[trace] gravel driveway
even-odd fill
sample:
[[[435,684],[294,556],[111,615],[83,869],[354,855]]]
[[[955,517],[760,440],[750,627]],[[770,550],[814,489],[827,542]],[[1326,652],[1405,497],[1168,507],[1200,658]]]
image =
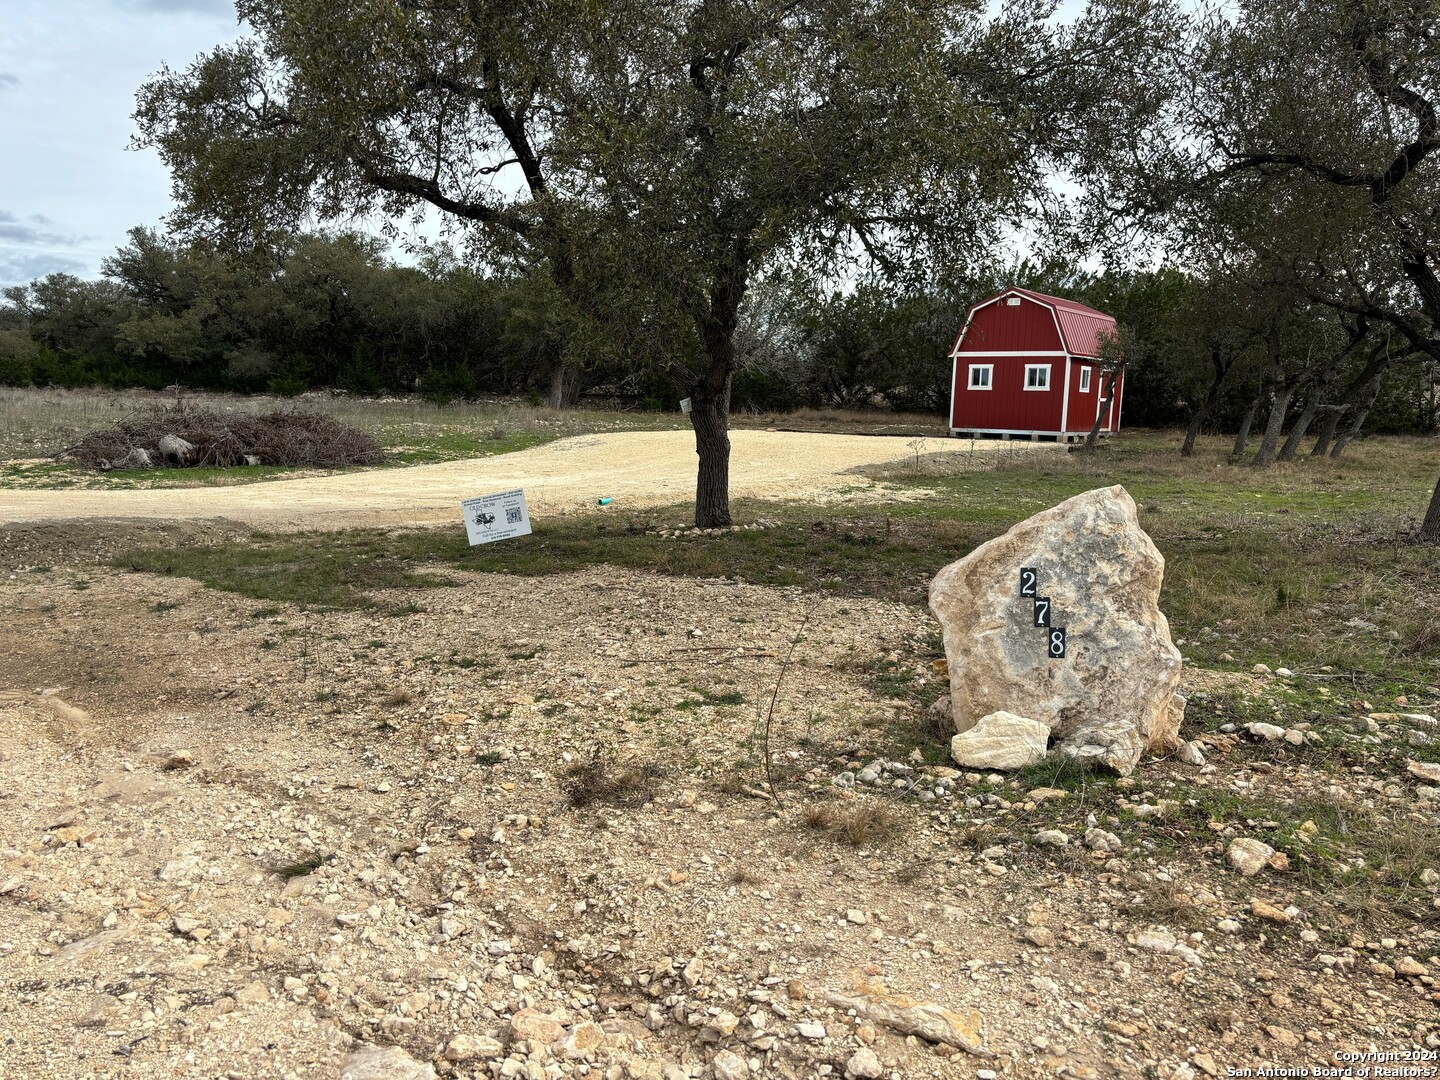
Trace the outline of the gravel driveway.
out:
[[[507,455],[399,469],[373,470],[233,486],[101,491],[0,490],[0,523],[102,519],[197,520],[220,518],[273,529],[343,528],[364,525],[426,524],[454,519],[463,498],[522,487],[535,514],[561,515],[595,507],[596,499],[609,496],[617,509],[684,503],[693,498],[696,466],[693,435],[688,431],[614,433],[573,437]],[[838,498],[876,499],[886,487],[850,470],[907,458],[920,453],[992,453],[1000,446],[1013,451],[1017,444],[937,438],[889,437],[741,430],[732,431],[731,494],[736,497],[829,501]]]

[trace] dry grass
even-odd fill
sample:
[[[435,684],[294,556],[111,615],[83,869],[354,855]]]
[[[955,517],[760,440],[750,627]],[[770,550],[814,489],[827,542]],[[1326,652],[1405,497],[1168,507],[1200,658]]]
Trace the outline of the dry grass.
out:
[[[326,415],[297,412],[273,412],[261,415],[226,415],[210,410],[180,406],[166,409],[152,409],[127,418],[111,426],[92,431],[62,452],[60,459],[102,469],[128,467],[120,464],[140,451],[157,467],[208,467],[229,468],[254,464],[329,468],[383,463],[385,456],[377,440]],[[190,457],[183,459],[163,455],[158,445],[165,436],[176,436],[193,447]]]
[[[1138,920],[1169,927],[1194,928],[1202,924],[1204,920],[1191,899],[1176,882],[1138,875],[1130,876],[1126,884],[1133,894],[1121,907],[1124,912]]]
[[[813,830],[822,831],[828,830],[834,826],[839,817],[840,811],[834,804],[824,803],[807,803],[801,809],[801,822],[805,827]]]
[[[570,764],[561,774],[560,785],[568,803],[577,809],[598,805],[617,807],[639,806],[652,800],[656,794],[660,770],[653,765],[637,766],[613,766],[602,757],[597,755],[589,761]]]
[[[729,878],[730,883],[735,885],[758,884],[762,879],[756,875],[747,867],[743,864],[737,863],[732,867]]]
[[[845,844],[856,848],[880,846],[894,841],[903,833],[909,817],[881,801],[866,799],[846,808],[834,803],[808,803],[801,809],[801,823],[808,829],[827,832]]]
[[[414,700],[414,694],[407,688],[396,688],[388,691],[382,698],[382,704],[387,707],[393,708],[411,704]]]

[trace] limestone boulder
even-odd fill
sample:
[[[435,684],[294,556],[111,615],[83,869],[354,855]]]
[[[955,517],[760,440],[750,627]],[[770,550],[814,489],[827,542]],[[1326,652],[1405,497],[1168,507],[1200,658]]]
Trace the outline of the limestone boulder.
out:
[[[961,766],[977,769],[1018,769],[1042,760],[1046,756],[1050,729],[1043,723],[1005,711],[998,711],[985,716],[971,728],[954,736],[951,741],[951,757]]]
[[[1165,560],[1138,522],[1135,503],[1122,486],[1087,491],[1032,517],[938,572],[930,589],[930,607],[942,626],[951,685],[951,711],[956,732],[963,735],[991,713],[1006,712],[1044,724],[1057,751],[1129,774],[1146,751],[1164,753],[1174,749],[1185,700],[1177,694],[1182,662],[1158,603]],[[1036,596],[1048,600],[1050,629],[1065,629],[1065,656],[1050,656],[1048,629],[1035,626],[1035,600],[1021,595],[1021,568],[1036,571]]]

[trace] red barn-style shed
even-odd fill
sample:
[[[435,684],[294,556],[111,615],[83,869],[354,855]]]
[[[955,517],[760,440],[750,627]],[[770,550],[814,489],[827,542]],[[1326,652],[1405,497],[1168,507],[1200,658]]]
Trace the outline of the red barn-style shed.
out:
[[[1088,434],[1105,399],[1099,358],[1102,342],[1115,334],[1115,319],[1078,302],[1013,287],[973,306],[950,354],[954,364],[950,426],[952,435],[1046,438],[1068,441]],[[1104,434],[1118,432],[1123,394],[1123,372],[1099,431]]]

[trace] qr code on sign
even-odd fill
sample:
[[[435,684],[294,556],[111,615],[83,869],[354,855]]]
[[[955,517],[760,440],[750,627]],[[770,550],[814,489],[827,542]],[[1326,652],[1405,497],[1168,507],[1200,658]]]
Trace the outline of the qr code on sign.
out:
[[[521,522],[521,511],[517,508],[508,508],[506,511],[506,518],[507,524],[515,524]]]

